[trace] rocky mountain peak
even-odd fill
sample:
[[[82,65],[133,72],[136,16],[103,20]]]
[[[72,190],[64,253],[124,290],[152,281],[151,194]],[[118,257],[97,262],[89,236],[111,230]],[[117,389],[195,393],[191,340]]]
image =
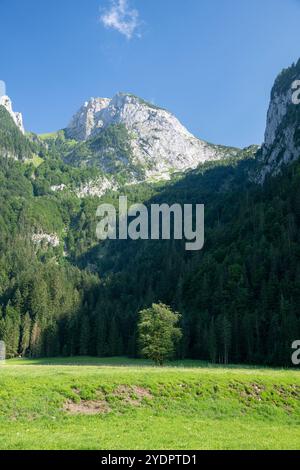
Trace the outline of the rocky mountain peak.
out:
[[[3,106],[8,112],[10,114],[16,125],[20,130],[24,135],[26,133],[25,132],[23,124],[23,119],[22,114],[18,112],[14,112],[11,99],[6,95],[2,95],[1,97],[0,95],[0,106]]]
[[[100,98],[93,99],[83,105],[73,118],[70,125],[66,130],[67,136],[79,140],[84,140],[99,135],[108,128],[121,125],[126,128],[134,164],[143,168],[146,178],[163,179],[169,179],[171,171],[181,171],[196,168],[199,164],[209,160],[217,160],[229,155],[227,151],[222,147],[210,145],[191,134],[179,121],[176,117],[169,112],[150,103],[130,93],[118,93],[111,100]]]
[[[100,112],[108,106],[111,100],[106,98],[91,98],[90,100],[85,102],[84,104],[79,110],[73,117],[67,129],[67,133],[68,137],[81,141],[87,140],[95,130],[99,129],[102,125],[101,120],[99,116]]]
[[[271,98],[267,118],[267,123],[265,135],[265,140],[262,149],[262,160],[263,166],[258,179],[263,182],[268,174],[278,174],[284,164],[287,164],[299,158],[300,154],[300,104],[293,103],[293,84],[296,80],[300,80],[300,59],[298,63],[293,65],[287,69],[283,70],[276,80],[271,93]]]

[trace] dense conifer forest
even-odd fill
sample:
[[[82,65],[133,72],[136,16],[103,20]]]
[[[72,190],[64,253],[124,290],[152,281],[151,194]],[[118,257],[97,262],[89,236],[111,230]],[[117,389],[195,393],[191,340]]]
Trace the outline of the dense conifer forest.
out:
[[[16,129],[4,109],[0,109],[1,128],[0,193],[0,338],[6,340],[8,356],[96,355],[101,356],[126,355],[134,357],[139,355],[137,340],[137,312],[160,300],[182,314],[181,325],[184,334],[176,352],[177,357],[193,358],[222,363],[243,363],[289,365],[291,343],[300,333],[300,318],[298,307],[300,300],[300,163],[286,168],[280,176],[270,179],[262,186],[250,182],[249,176],[256,168],[255,149],[248,149],[234,159],[204,165],[165,184],[143,184],[125,187],[120,193],[126,194],[131,202],[204,203],[206,207],[205,246],[201,252],[187,252],[180,241],[110,241],[99,243],[96,238],[96,210],[101,201],[117,204],[119,193],[109,192],[100,199],[89,197],[80,200],[72,191],[54,193],[50,188],[51,183],[77,182],[91,175],[91,170],[81,170],[66,164],[60,155],[72,148],[72,142],[67,141],[62,133],[49,140],[47,145],[36,136],[23,137]],[[38,244],[32,243],[32,233],[56,233],[60,240],[59,246],[52,246],[42,241]],[[25,162],[17,156],[25,154],[29,159]],[[37,166],[33,159],[37,154],[40,160]]]

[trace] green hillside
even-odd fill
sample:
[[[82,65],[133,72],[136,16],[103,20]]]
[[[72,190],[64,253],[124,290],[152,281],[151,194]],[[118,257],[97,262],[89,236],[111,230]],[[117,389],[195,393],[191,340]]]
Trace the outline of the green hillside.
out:
[[[0,148],[1,152],[8,156],[21,160],[24,160],[32,157],[35,147],[21,132],[16,126],[12,118],[6,109],[2,106],[0,106]]]
[[[267,179],[263,185],[256,184],[252,178],[262,166],[262,151],[254,146],[234,153],[233,157],[200,165],[196,170],[174,175],[170,182],[126,184],[139,168],[133,164],[128,132],[123,125],[112,126],[85,142],[79,143],[66,137],[65,130],[39,137],[32,134],[25,136],[19,131],[4,108],[0,108],[0,338],[6,340],[8,356],[39,357],[89,355],[102,357],[120,355],[140,357],[137,336],[137,319],[139,311],[161,301],[180,313],[183,338],[176,350],[175,357],[209,361],[213,363],[260,364],[274,366],[291,366],[291,344],[300,334],[300,316],[298,306],[300,302],[300,161],[283,167],[281,173]],[[161,204],[205,204],[205,246],[201,252],[186,252],[183,241],[108,241],[100,244],[96,237],[97,207],[102,203],[113,203],[117,208],[119,195],[128,195],[128,203]],[[119,191],[109,190],[101,197],[78,198],[76,191],[83,185],[103,177],[118,181]],[[288,73],[293,78],[296,72],[293,67],[281,75],[274,86],[279,90],[286,86]],[[299,113],[288,110],[288,119],[292,119],[297,129]],[[289,124],[284,119],[280,131]]]
[[[221,362],[290,365],[291,343],[299,333],[299,238],[299,163],[287,168],[285,174],[271,180],[262,187],[250,183],[247,176],[257,163],[246,153],[246,159],[206,165],[166,186],[141,185],[125,189],[131,202],[206,203],[206,243],[203,252],[187,253],[182,242],[152,241],[117,241],[98,244],[95,234],[98,198],[79,199],[71,193],[35,196],[38,183],[48,165],[46,160],[35,172],[36,176],[33,180],[27,167],[12,162],[6,165],[1,191],[3,195],[2,252],[2,336],[6,339],[10,356],[18,353],[44,356],[86,354],[103,356],[125,354],[135,356],[138,352],[136,337],[137,311],[159,300],[169,304],[183,315],[182,324],[184,338],[177,351],[177,356]],[[57,234],[61,240],[60,247],[33,247],[29,240],[33,229]],[[109,193],[100,201],[117,203],[118,193]],[[11,178],[7,176],[14,172],[18,177],[18,184],[11,188]],[[38,338],[33,337],[33,328]]]

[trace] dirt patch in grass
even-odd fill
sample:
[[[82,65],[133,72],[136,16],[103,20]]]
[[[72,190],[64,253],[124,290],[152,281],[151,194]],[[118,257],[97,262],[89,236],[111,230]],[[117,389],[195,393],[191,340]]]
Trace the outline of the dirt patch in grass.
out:
[[[65,403],[63,408],[65,412],[72,414],[83,414],[88,415],[105,414],[111,411],[106,401],[102,400],[90,400],[84,401],[82,400],[78,403],[69,400]]]
[[[259,402],[263,401],[262,400],[262,394],[266,389],[263,385],[256,383],[245,384],[235,383],[231,383],[229,386],[231,390],[232,390],[238,393],[241,398],[248,400],[255,400]]]
[[[286,387],[278,385],[275,385],[274,388],[281,398],[286,399],[291,399],[295,398],[300,399],[300,387],[297,385],[291,385]]]
[[[118,399],[118,402],[127,405],[136,407],[142,405],[144,400],[150,400],[154,398],[150,391],[145,388],[138,386],[118,385],[111,394],[101,390],[96,391],[95,396],[91,399],[83,397],[80,389],[76,387],[72,388],[73,393],[75,393],[79,399],[68,399],[63,406],[64,411],[70,414],[83,414],[88,415],[105,414],[112,411],[110,400],[111,398]]]
[[[141,404],[144,399],[148,399],[149,400],[153,399],[153,396],[150,391],[142,387],[138,386],[134,386],[120,385],[115,390],[113,394],[127,404],[134,406],[138,406],[141,405]]]
[[[262,399],[261,394],[265,391],[265,387],[259,384],[255,383],[251,384],[250,388],[248,388],[247,392],[250,397],[259,401],[263,400]]]

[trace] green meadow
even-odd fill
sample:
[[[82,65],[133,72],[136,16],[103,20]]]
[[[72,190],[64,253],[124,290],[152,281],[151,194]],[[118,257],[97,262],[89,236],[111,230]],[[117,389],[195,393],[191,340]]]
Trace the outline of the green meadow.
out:
[[[85,357],[47,360],[10,360],[0,366],[0,449],[30,449],[157,450],[236,449],[300,449],[300,374],[298,370],[282,370],[245,367],[215,367],[199,362],[187,361],[171,363],[162,368],[153,367],[150,362],[123,358],[102,359]]]

